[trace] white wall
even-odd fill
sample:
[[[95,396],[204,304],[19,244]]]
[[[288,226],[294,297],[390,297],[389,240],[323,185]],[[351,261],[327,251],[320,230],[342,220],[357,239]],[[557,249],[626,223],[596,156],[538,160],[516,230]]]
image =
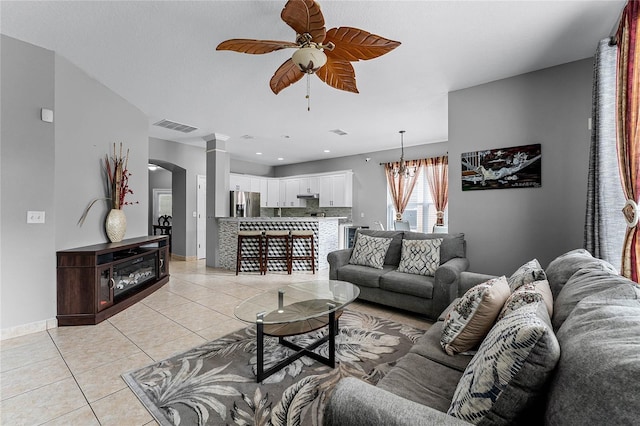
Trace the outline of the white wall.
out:
[[[555,257],[571,249],[582,247],[586,200],[590,134],[588,120],[591,114],[591,103],[593,60],[587,59],[449,93],[449,152],[450,156],[449,183],[449,230],[465,232],[471,271],[493,274],[511,274],[523,263],[536,257],[544,268]],[[467,191],[461,191],[461,154],[465,152],[538,143],[542,144],[542,187]]]

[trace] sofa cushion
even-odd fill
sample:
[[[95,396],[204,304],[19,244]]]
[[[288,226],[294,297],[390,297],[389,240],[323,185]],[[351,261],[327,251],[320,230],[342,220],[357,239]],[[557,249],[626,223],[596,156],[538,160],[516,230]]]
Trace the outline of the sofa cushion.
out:
[[[555,302],[555,311],[552,319],[552,323],[555,330],[558,330],[579,302],[585,298],[619,285],[626,285],[632,282],[626,278],[600,269],[587,269],[576,271],[568,280],[558,295]]]
[[[478,345],[490,330],[510,293],[506,278],[502,276],[487,281],[473,287],[466,292],[446,317],[441,338],[441,344],[444,350],[450,355],[470,350]]]
[[[440,264],[440,248],[442,241],[441,237],[436,239],[412,240],[403,239],[402,244],[401,257],[398,268],[398,272],[421,275],[434,276],[436,270]]]
[[[544,271],[536,258],[519,267],[508,279],[508,281],[511,292],[515,291],[521,286],[536,281],[545,280],[546,276]]]
[[[437,234],[429,233],[409,232],[404,232],[404,239],[410,240],[441,239],[443,240],[440,247],[440,264],[443,264],[454,258],[462,258],[466,257],[466,247],[463,233],[447,234]]]
[[[410,352],[416,353],[437,363],[457,370],[463,372],[472,358],[472,355],[466,354],[461,354],[449,355],[445,353],[440,344],[440,337],[442,333],[443,321],[438,321],[429,328],[416,342],[410,350]]]
[[[522,307],[528,304],[541,302],[544,303],[550,317],[553,313],[553,299],[549,285],[547,280],[542,280],[523,285],[511,294],[505,303],[497,319],[498,321],[509,313]]]
[[[379,288],[392,292],[412,295],[426,299],[432,299],[435,277],[403,273],[396,270],[395,271],[391,271],[380,276],[379,283]]]
[[[582,300],[571,313],[557,333],[562,351],[556,374],[551,384],[545,416],[545,425],[627,425],[638,424],[638,396],[640,392],[640,287],[629,282],[592,295]]]
[[[560,356],[560,347],[552,330],[546,308],[543,303],[528,305],[507,315],[492,328],[463,374],[455,392],[448,414],[475,424],[493,425],[519,424],[518,418],[542,397],[546,383],[550,378]],[[576,392],[573,396],[575,402]]]
[[[380,283],[380,277],[394,270],[396,266],[390,265],[384,265],[382,270],[365,266],[348,264],[339,268],[337,272],[337,279],[343,281],[351,282],[360,286],[378,288]]]
[[[349,263],[351,264],[372,267],[378,269],[383,269],[384,260],[388,249],[392,239],[390,238],[372,237],[366,235],[362,235],[357,238]]]
[[[462,372],[445,366],[414,353],[409,352],[397,361],[396,365],[378,382],[377,387],[381,388],[407,399],[430,407],[445,413],[449,406]]]
[[[551,261],[545,270],[552,292],[554,299],[557,297],[562,288],[568,280],[574,273],[583,268],[604,270],[617,275],[618,271],[613,265],[601,259],[595,258],[587,251],[583,249],[575,249],[559,256],[555,260]]]
[[[397,266],[399,264],[401,253],[401,245],[403,237],[403,231],[388,231],[364,229],[359,229],[356,234],[356,243],[359,235],[365,235],[378,238],[391,238],[392,240],[385,257],[384,264]]]

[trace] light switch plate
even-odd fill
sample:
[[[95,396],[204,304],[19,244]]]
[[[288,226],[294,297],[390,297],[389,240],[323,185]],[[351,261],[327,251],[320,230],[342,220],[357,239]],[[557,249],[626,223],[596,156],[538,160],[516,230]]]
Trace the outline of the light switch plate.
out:
[[[45,223],[45,212],[43,211],[28,211],[27,214],[27,223]]]

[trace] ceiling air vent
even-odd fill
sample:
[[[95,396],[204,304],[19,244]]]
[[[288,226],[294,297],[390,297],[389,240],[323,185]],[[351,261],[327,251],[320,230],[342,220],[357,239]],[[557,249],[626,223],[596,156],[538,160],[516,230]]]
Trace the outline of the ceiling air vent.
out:
[[[250,135],[246,134],[240,137],[240,139],[251,140],[249,139],[254,139],[254,137]]]
[[[341,136],[347,135],[348,133],[340,129],[333,129],[335,130],[330,130],[330,132],[334,133]]]
[[[163,119],[153,124],[153,125],[177,131],[184,133],[190,133],[198,128]]]

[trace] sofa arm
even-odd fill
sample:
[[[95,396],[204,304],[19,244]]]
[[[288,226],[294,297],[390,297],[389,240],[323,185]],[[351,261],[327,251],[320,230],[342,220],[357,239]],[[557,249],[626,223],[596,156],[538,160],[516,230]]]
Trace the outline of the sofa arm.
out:
[[[337,280],[337,269],[349,262],[353,249],[346,249],[334,251],[328,253],[327,258],[330,267],[329,276],[329,280]]]
[[[464,271],[460,275],[460,280],[457,297],[461,296],[468,290],[475,285],[480,284],[491,279],[496,277],[491,275],[477,273]]]
[[[468,423],[427,406],[406,399],[352,377],[342,379],[335,388],[325,408],[323,424],[327,426],[339,426],[343,425],[356,426],[382,425],[389,426],[422,425],[436,425],[449,426],[470,425]]]
[[[431,312],[429,316],[434,319],[438,317],[443,311],[458,295],[458,290],[460,278],[460,274],[468,268],[469,262],[467,258],[453,258],[439,266],[435,273]]]

